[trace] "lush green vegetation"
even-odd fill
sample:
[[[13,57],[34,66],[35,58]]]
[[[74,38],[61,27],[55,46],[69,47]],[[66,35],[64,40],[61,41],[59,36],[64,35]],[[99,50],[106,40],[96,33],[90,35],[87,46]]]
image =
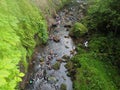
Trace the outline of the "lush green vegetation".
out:
[[[120,77],[118,73],[119,72],[116,66],[113,66],[111,62],[107,61],[111,59],[109,59],[107,54],[105,53],[100,53],[99,50],[100,46],[101,48],[101,43],[107,39],[106,37],[99,37],[99,38],[94,36],[94,37],[89,43],[89,48],[90,48],[88,51],[88,47],[86,50],[85,47],[83,45],[79,44],[77,49],[78,53],[78,54],[71,59],[72,60],[68,62],[67,67],[69,71],[71,77],[72,75],[74,82],[74,90],[118,90],[120,87]]]
[[[21,61],[24,65],[25,71],[25,73],[27,69],[27,65],[26,56],[30,57],[32,54],[36,43],[45,43],[48,37],[47,34],[47,28],[46,23],[42,15],[39,11],[35,6],[31,4],[29,0],[1,0],[0,3],[0,90],[15,90],[16,86],[21,79],[20,77],[24,76],[24,74],[20,72],[18,64]]]
[[[74,90],[119,90],[120,88],[120,78],[119,74],[120,70],[119,71],[120,65],[120,40],[119,33],[120,35],[119,27],[120,29],[120,9],[119,4],[120,6],[120,1],[118,0],[91,0],[93,1],[89,1],[89,6],[88,10],[87,15],[82,21],[82,22],[89,30],[89,36],[88,41],[89,39],[88,47],[84,47],[83,43],[78,44],[78,49],[77,47],[78,54],[72,58],[70,62],[68,62],[67,66],[71,76],[73,77],[74,83]],[[76,74],[71,74],[74,73]]]
[[[83,24],[76,22],[78,23],[75,23],[73,27],[70,31],[70,35],[76,38],[78,38],[84,35],[88,32],[88,30]]]

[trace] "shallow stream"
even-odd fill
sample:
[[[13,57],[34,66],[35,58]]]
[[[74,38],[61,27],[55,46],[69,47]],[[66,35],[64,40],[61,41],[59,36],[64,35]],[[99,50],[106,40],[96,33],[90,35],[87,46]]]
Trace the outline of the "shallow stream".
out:
[[[83,2],[80,0],[73,0],[70,4],[66,6],[58,12],[58,16],[59,20],[58,21],[56,17],[55,20],[57,22],[59,22],[56,26],[52,27],[49,34],[49,39],[46,45],[40,46],[39,45],[36,49],[34,60],[32,61],[33,65],[32,69],[30,68],[31,70],[29,74],[29,82],[26,86],[25,90],[60,90],[61,84],[65,84],[67,88],[67,90],[73,90],[73,84],[71,79],[68,75],[67,77],[67,70],[65,67],[66,62],[74,55],[76,54],[75,48],[76,48],[74,43],[72,39],[69,35],[69,31],[71,26],[76,22],[80,20],[83,16],[83,11],[81,10],[85,9],[81,6]],[[56,63],[60,63],[60,66],[59,64],[57,65],[61,67],[57,69],[57,70],[53,68]]]

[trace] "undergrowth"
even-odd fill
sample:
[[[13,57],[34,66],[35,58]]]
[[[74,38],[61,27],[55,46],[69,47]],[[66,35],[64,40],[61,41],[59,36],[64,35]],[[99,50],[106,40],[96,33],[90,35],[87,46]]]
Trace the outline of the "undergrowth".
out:
[[[25,72],[27,71],[27,67],[28,67],[26,59],[26,56],[29,57],[32,55],[34,48],[36,44],[37,43],[45,43],[48,37],[47,34],[47,29],[46,22],[43,17],[41,12],[28,0],[1,0],[0,3],[0,90],[14,90],[18,83],[24,75],[24,74],[20,72],[20,68],[19,68],[18,64],[20,61],[23,62],[25,70]],[[39,39],[39,42],[38,39],[36,43],[35,39],[35,37]]]
[[[104,51],[106,50],[104,49],[108,50],[105,45],[102,46],[102,44],[108,44],[103,42],[107,42],[108,39],[107,38],[103,36],[99,37],[99,35],[94,35],[91,39],[89,43],[89,48],[85,48],[82,44],[78,45],[77,49],[78,53],[72,58],[70,62],[68,62],[67,67],[70,73],[70,75],[73,79],[74,85],[74,90],[116,90],[120,89],[120,84],[119,71],[117,66],[113,65],[113,62],[109,60],[112,60],[112,58],[110,59],[108,54],[110,53]],[[113,45],[111,44],[108,45],[108,47],[111,47]],[[103,51],[106,53],[101,52],[99,51]],[[71,62],[73,63],[70,63]]]

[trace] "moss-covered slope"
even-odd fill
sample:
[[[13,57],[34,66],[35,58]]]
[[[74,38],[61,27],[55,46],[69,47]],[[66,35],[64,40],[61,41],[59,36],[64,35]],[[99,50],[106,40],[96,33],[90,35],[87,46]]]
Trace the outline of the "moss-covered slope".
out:
[[[42,15],[36,7],[29,2],[31,1],[25,0],[1,0],[0,3],[0,90],[14,90],[14,89],[19,81],[21,81],[20,77],[24,75],[21,73],[20,72],[18,64],[20,61],[24,62],[27,70],[26,56],[31,56],[34,48],[36,44],[35,38],[36,36],[40,43],[45,42],[46,42],[48,36],[47,35],[47,28],[46,23]]]

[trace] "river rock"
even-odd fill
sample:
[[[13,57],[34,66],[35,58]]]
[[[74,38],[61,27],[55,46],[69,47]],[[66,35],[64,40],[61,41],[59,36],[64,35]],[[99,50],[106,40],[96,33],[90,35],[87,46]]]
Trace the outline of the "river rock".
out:
[[[60,87],[60,90],[67,90],[67,88],[66,84],[62,83]]]
[[[80,6],[81,9],[85,10],[85,8],[82,3]]]
[[[70,52],[71,54],[75,54],[75,50],[71,50]]]
[[[67,59],[63,59],[62,62],[67,62]]]
[[[69,38],[69,36],[64,36],[65,38]]]
[[[88,4],[85,2],[82,4],[85,6]]]
[[[52,60],[54,58],[50,55],[49,54],[47,58],[49,59],[47,60]]]
[[[33,64],[35,64],[35,61],[32,61]]]
[[[73,12],[69,12],[69,15],[73,15]]]
[[[66,10],[65,8],[64,11],[67,15],[68,11],[67,8]]]
[[[64,27],[69,28],[73,27],[72,26],[72,23],[70,22],[66,22],[68,23],[65,23]]]
[[[65,47],[65,48],[69,48],[66,44]]]
[[[60,68],[60,62],[56,62],[52,67],[54,68],[52,69],[59,70]]]
[[[40,62],[44,62],[44,58],[40,58],[39,60]]]
[[[52,83],[56,83],[57,81],[57,79],[55,77],[51,76],[47,78],[49,79],[48,80],[52,85]]]
[[[62,58],[58,58],[55,60],[61,63],[63,61]]]
[[[49,54],[51,55],[55,54],[54,53],[51,49]]]
[[[66,31],[69,31],[69,28],[67,28]]]
[[[66,59],[70,59],[70,57],[71,56],[65,55],[61,58]]]
[[[53,39],[55,42],[60,42],[60,37],[58,36],[54,36]]]

